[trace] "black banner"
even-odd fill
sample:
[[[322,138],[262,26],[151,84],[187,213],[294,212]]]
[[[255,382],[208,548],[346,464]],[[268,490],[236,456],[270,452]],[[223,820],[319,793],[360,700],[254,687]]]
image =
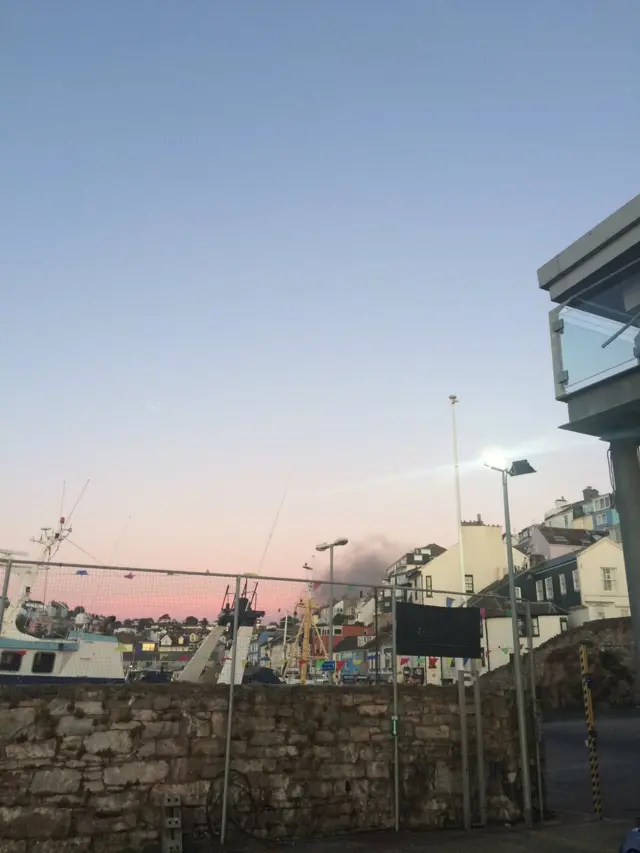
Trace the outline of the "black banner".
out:
[[[481,616],[479,608],[463,607],[451,608],[398,602],[396,606],[396,632],[397,654],[407,656],[427,656],[477,659],[481,658]]]

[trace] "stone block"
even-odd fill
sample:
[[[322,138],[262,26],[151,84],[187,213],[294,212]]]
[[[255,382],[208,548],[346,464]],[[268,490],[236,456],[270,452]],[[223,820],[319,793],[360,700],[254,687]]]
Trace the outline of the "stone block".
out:
[[[165,796],[168,794],[180,797],[181,805],[187,807],[203,806],[207,797],[209,782],[202,780],[188,783],[172,784],[165,784],[159,785],[153,788],[150,793],[150,804],[153,806],[162,806]]]
[[[104,709],[102,701],[94,700],[87,700],[83,701],[75,701],[75,711],[83,714],[86,716],[92,716],[96,717],[100,716],[104,713]]]
[[[79,790],[82,778],[79,770],[54,767],[56,768],[40,769],[35,772],[30,789],[33,794],[73,794]]]
[[[12,808],[0,807],[0,838],[27,839],[58,839],[67,837],[71,826],[71,810],[55,808],[29,806]]]
[[[123,786],[129,784],[135,784],[152,785],[165,781],[168,775],[169,766],[166,761],[161,760],[157,761],[135,761],[106,768],[104,772],[104,781],[107,786]]]
[[[335,743],[336,739],[336,735],[333,731],[321,730],[315,733],[313,737],[314,743],[321,744],[330,744]]]
[[[370,779],[390,779],[390,767],[387,763],[379,761],[373,761],[371,762],[367,762],[366,767],[366,776]]]
[[[448,740],[451,738],[451,728],[447,725],[440,725],[438,726],[433,725],[429,726],[416,726],[414,730],[415,739],[427,741]]]
[[[72,736],[84,736],[92,733],[95,728],[96,718],[84,717],[78,718],[72,715],[61,716],[57,725],[56,732],[59,737]]]
[[[358,707],[358,713],[364,717],[380,717],[389,716],[389,703],[380,704],[360,704]]]
[[[92,797],[88,800],[88,807],[94,811],[97,816],[105,816],[118,815],[126,811],[134,811],[140,807],[146,799],[148,793],[146,789],[140,788],[130,788],[123,791],[109,793]]]
[[[77,837],[64,840],[46,840],[36,841],[31,844],[29,848],[29,853],[89,853],[92,839],[88,837]],[[6,853],[4,851],[0,841],[0,853]]]
[[[189,752],[189,741],[185,738],[168,738],[164,739],[160,739],[156,741],[156,755],[159,757],[181,757],[186,756]]]
[[[223,739],[215,738],[199,738],[192,741],[191,746],[191,752],[193,756],[218,757],[223,756],[225,751],[225,744]]]
[[[18,707],[18,708],[3,710],[0,711],[0,737],[4,740],[11,740],[34,724],[36,717],[36,709],[33,707]]]
[[[353,727],[349,729],[349,738],[354,743],[368,743],[373,735],[368,727]]]
[[[55,738],[42,741],[15,743],[8,743],[5,749],[7,758],[18,761],[23,766],[28,766],[32,763],[32,759],[51,759],[56,755],[57,740]]]
[[[153,722],[158,720],[158,712],[147,708],[137,708],[130,713],[133,721],[140,721],[144,723]]]
[[[84,746],[87,752],[92,755],[127,755],[132,752],[133,744],[130,732],[119,730],[113,730],[102,732],[95,732],[84,739]]]

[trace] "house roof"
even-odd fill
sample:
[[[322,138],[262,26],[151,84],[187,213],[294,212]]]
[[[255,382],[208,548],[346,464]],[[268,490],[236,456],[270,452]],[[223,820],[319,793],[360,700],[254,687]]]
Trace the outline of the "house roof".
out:
[[[337,652],[339,652],[356,650],[363,647],[358,644],[358,635],[350,635],[342,637],[342,639],[334,637],[334,644]],[[335,643],[336,639],[340,639],[340,643]]]
[[[549,544],[558,545],[570,545],[578,547],[585,547],[594,543],[609,534],[607,531],[586,530],[569,528],[557,528],[540,525],[538,529],[540,533]]]

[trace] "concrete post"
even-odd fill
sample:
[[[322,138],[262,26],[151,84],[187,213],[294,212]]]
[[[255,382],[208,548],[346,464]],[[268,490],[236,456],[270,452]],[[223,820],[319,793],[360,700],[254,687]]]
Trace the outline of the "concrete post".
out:
[[[611,458],[615,482],[615,503],[620,519],[620,525],[633,630],[635,661],[635,699],[640,702],[640,526],[637,522],[640,518],[640,468],[637,443],[633,440],[615,440],[610,443]]]

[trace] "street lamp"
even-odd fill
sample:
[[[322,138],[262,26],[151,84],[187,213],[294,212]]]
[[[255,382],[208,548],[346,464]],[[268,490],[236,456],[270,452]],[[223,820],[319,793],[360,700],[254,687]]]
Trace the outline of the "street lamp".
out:
[[[333,588],[334,578],[334,548],[347,545],[349,540],[343,536],[330,543],[321,543],[315,547],[318,552],[329,550],[329,573],[330,595],[330,615],[329,638],[329,647],[328,654],[330,660],[333,660],[334,644],[334,592]]]
[[[509,591],[514,651],[514,670],[516,693],[522,774],[523,800],[525,822],[528,827],[532,822],[532,808],[528,752],[526,718],[520,646],[519,625],[515,581],[508,487],[508,478],[536,472],[527,459],[513,461],[510,466],[499,453],[494,451],[485,455],[484,460],[485,466],[501,474],[503,493]]]

